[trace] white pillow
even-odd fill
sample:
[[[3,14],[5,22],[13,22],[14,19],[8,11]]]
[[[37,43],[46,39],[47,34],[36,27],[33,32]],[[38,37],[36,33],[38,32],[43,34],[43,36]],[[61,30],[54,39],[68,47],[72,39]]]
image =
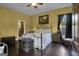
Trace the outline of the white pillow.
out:
[[[4,46],[0,46],[0,52],[1,54],[4,53]]]

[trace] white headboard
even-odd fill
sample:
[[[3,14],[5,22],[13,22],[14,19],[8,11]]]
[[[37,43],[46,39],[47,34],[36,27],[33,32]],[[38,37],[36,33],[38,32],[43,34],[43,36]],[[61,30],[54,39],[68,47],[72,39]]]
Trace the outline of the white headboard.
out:
[[[37,26],[36,29],[51,29],[52,27],[53,26],[44,25],[40,25],[42,26]]]
[[[40,25],[42,26],[37,26],[35,32],[42,32],[40,31],[45,32],[51,32],[52,34],[52,26],[44,25]]]

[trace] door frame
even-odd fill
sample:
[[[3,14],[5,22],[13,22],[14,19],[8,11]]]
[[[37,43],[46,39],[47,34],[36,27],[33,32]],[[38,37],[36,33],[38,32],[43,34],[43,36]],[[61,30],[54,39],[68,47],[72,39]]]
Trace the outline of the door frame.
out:
[[[17,23],[17,39],[21,39],[20,38],[18,34],[19,34],[19,24],[20,22],[24,22],[24,34],[26,31],[26,25],[25,20],[18,20]]]

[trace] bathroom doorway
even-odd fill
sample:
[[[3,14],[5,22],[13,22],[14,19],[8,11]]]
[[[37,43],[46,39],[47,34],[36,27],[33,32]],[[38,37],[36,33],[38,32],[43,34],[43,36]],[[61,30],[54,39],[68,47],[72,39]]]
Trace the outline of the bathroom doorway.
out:
[[[21,37],[25,32],[25,21],[23,20],[19,20],[18,22],[17,33],[18,39],[22,38]]]

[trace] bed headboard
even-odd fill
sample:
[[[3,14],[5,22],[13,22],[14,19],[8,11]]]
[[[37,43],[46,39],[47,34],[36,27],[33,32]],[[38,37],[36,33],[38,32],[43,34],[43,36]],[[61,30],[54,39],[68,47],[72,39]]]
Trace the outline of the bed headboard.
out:
[[[44,25],[40,25],[42,26],[36,26],[36,30],[34,31],[38,32],[42,31],[47,32],[51,32],[52,34],[52,26]]]
[[[36,29],[51,29],[52,27],[53,26],[44,25],[40,25],[42,26],[37,26]]]

